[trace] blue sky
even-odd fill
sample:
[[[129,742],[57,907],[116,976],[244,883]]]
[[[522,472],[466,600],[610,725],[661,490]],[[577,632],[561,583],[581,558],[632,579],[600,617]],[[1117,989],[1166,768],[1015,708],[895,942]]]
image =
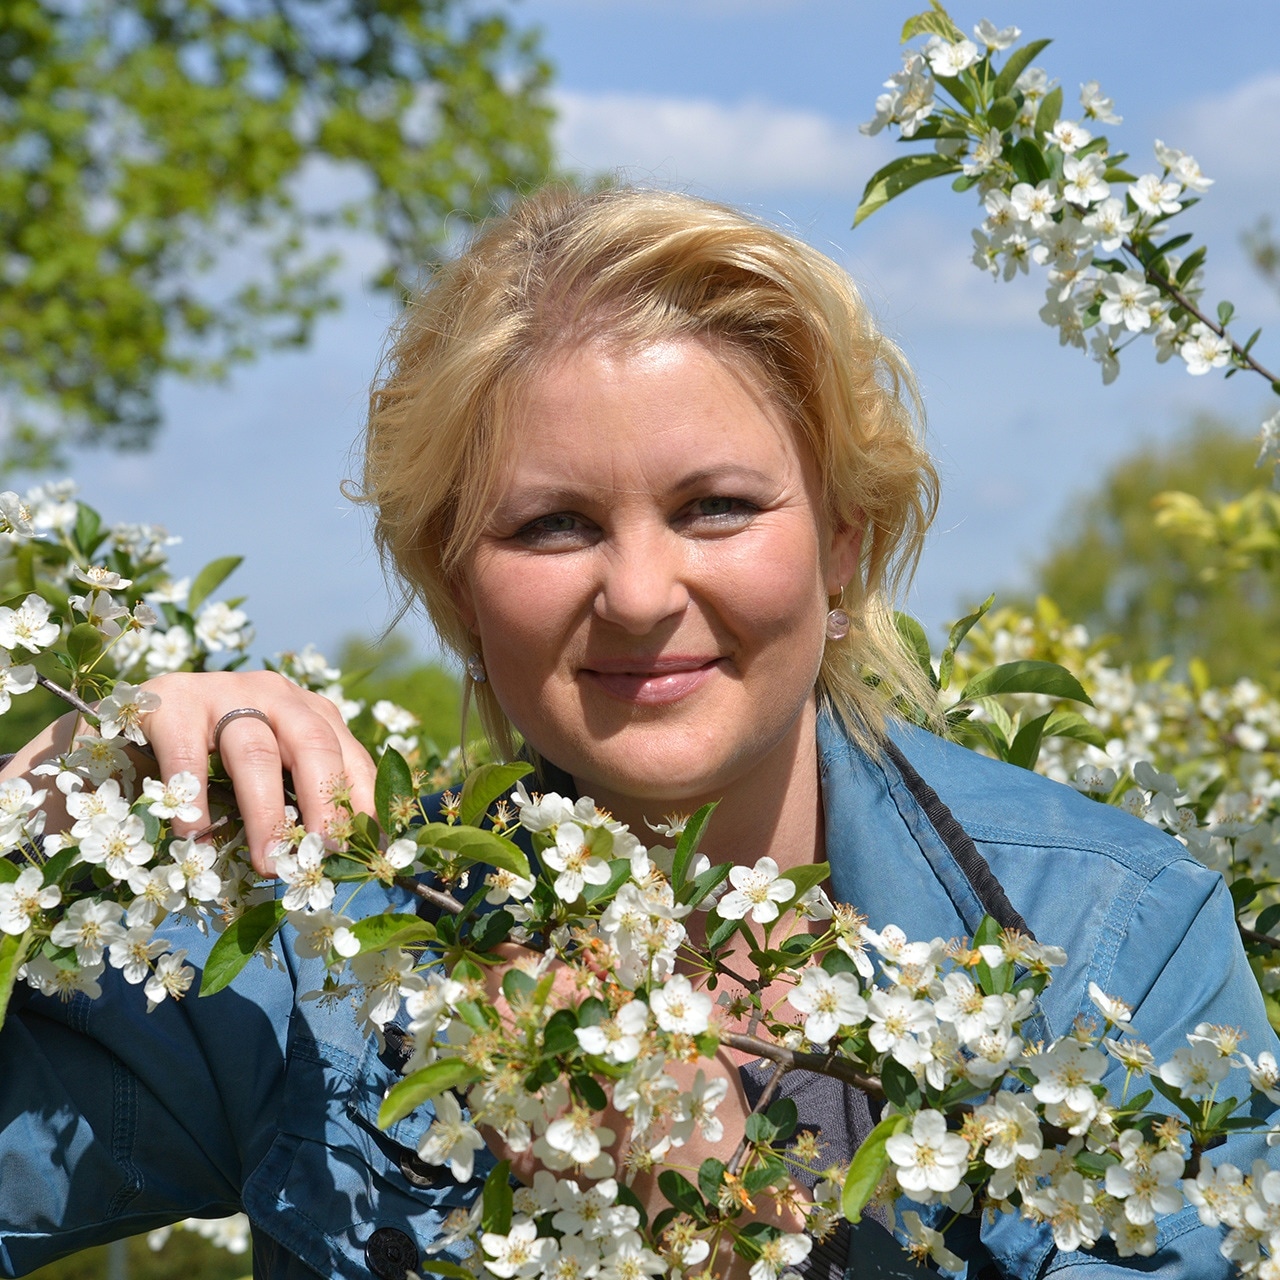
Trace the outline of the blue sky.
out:
[[[990,590],[1020,583],[1059,525],[1070,499],[1139,440],[1167,438],[1200,409],[1253,425],[1270,399],[1260,379],[1189,378],[1178,361],[1158,367],[1146,346],[1134,347],[1116,384],[1103,388],[1097,368],[1039,321],[1040,279],[996,284],[970,264],[970,230],[979,220],[975,196],[920,187],[851,231],[852,214],[867,176],[902,148],[858,133],[882,82],[898,66],[898,31],[916,5],[883,0],[520,0],[510,9],[517,22],[538,24],[557,73],[563,162],[724,199],[791,228],[848,267],[919,373],[929,416],[929,440],[943,473],[944,504],[907,606],[933,628]],[[82,454],[71,471],[109,520],[155,520],[185,539],[174,551],[175,568],[190,573],[218,554],[244,553],[246,564],[233,581],[258,625],[257,653],[314,642],[331,652],[345,634],[378,631],[391,612],[361,514],[340,495],[337,484],[356,467],[351,451],[391,304],[363,288],[378,266],[373,245],[346,243],[345,308],[323,323],[309,351],[272,357],[238,373],[226,387],[170,386],[164,395],[167,427],[154,451],[139,455]],[[1238,246],[1239,233],[1269,210],[1280,216],[1280,28],[1270,4],[1078,0],[1068,7],[1008,0],[1001,8],[951,8],[966,29],[983,16],[1056,41],[1037,61],[1062,82],[1069,105],[1082,81],[1098,78],[1125,120],[1107,134],[1147,170],[1153,137],[1192,152],[1216,185],[1182,221],[1209,241],[1208,297],[1235,301],[1242,333],[1266,324],[1258,352],[1264,363],[1280,364],[1280,301],[1253,277]],[[427,652],[432,640],[420,626],[414,640]]]

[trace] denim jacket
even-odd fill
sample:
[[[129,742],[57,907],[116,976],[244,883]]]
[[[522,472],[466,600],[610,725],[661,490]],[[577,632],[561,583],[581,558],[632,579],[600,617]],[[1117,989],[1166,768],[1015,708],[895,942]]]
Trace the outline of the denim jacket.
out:
[[[358,1029],[349,1003],[307,999],[322,983],[323,965],[297,958],[286,930],[277,967],[249,966],[228,989],[212,997],[166,1002],[148,1016],[142,992],[107,970],[101,999],[60,1001],[19,988],[0,1039],[0,1275],[21,1275],[63,1254],[190,1216],[217,1216],[243,1209],[253,1223],[255,1275],[275,1280],[309,1280],[315,1274],[347,1280],[402,1280],[451,1209],[470,1202],[490,1164],[482,1152],[469,1185],[416,1158],[415,1147],[433,1117],[429,1103],[382,1134],[376,1126],[377,1106],[401,1065],[394,1033],[383,1052]],[[818,728],[827,849],[835,897],[855,905],[878,927],[893,921],[916,938],[969,936],[999,890],[1041,941],[1065,946],[1070,959],[1041,999],[1041,1034],[1059,1035],[1092,1009],[1086,992],[1090,981],[1135,1007],[1134,1025],[1164,1061],[1198,1022],[1238,1025],[1248,1033],[1247,1051],[1280,1050],[1237,937],[1231,901],[1222,879],[1153,827],[1026,771],[997,763],[919,731],[897,727],[892,736],[901,753],[871,758],[824,716]],[[1157,1258],[1124,1261],[1056,1251],[1048,1228],[1001,1216],[966,1243],[969,1277],[1037,1277],[1071,1269],[1089,1280],[1140,1273],[1197,1280],[1230,1273],[1217,1248],[1222,1235],[1187,1209],[1161,1223]],[[1238,1136],[1211,1155],[1246,1170],[1268,1151],[1262,1138]],[[198,967],[210,944],[195,928],[175,920],[160,931]],[[370,885],[354,901],[358,913],[413,909],[407,894]],[[1248,1081],[1237,1072],[1223,1087],[1240,1096]],[[1124,1074],[1117,1063],[1106,1081],[1117,1090]]]

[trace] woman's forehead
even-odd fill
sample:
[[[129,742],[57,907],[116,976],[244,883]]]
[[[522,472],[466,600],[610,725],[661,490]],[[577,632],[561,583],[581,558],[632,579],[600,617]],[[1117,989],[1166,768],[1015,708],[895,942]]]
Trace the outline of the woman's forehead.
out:
[[[757,372],[742,358],[729,358],[698,339],[676,339],[623,348],[604,341],[578,346],[562,354],[523,386],[506,434],[510,456],[508,476],[522,475],[529,483],[545,483],[540,473],[592,474],[607,482],[607,471],[673,467],[719,473],[753,469],[772,474],[802,467],[801,450],[789,421]]]

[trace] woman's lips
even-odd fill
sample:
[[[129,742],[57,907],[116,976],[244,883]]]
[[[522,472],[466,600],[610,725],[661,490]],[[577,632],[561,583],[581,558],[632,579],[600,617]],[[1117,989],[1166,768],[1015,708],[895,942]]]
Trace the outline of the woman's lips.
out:
[[[602,691],[619,700],[637,705],[658,706],[677,702],[688,696],[707,682],[717,670],[720,659],[663,660],[649,664],[602,663],[598,666],[581,668],[581,674]]]

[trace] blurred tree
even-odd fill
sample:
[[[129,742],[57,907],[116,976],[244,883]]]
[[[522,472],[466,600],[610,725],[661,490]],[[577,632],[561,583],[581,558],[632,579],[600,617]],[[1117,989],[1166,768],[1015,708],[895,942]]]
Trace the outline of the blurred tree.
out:
[[[1053,598],[1069,619],[1085,623],[1095,635],[1113,634],[1110,650],[1118,660],[1148,660],[1171,653],[1181,664],[1196,655],[1205,660],[1216,682],[1280,669],[1280,582],[1255,566],[1235,575],[1213,576],[1215,549],[1191,539],[1169,537],[1152,522],[1152,499],[1165,490],[1179,490],[1212,502],[1234,496],[1256,483],[1257,441],[1211,419],[1199,419],[1175,442],[1147,444],[1113,466],[1096,489],[1075,502],[1062,534],[1034,574],[1035,589]]]
[[[417,716],[427,737],[431,739],[443,754],[460,744],[462,688],[459,678],[439,663],[423,661],[417,657],[411,640],[396,631],[381,642],[357,637],[348,638],[342,646],[337,661],[344,674],[344,683],[347,695],[366,703],[365,715],[377,700],[386,699],[403,707]],[[479,732],[478,720],[470,723],[472,736]]]
[[[306,343],[318,314],[337,305],[332,283],[337,260],[315,234],[329,228],[361,229],[380,239],[387,256],[378,287],[404,287],[447,242],[451,217],[477,218],[550,168],[548,70],[533,33],[515,31],[499,10],[506,0],[4,0],[0,5],[0,395],[9,403],[0,463],[48,464],[61,437],[144,445],[157,424],[156,385],[162,373],[214,378],[264,348]]]
[[[150,1249],[145,1234],[128,1240],[127,1276],[132,1280],[237,1280],[251,1270],[248,1254],[233,1254],[192,1233],[179,1231],[174,1233],[159,1252]],[[98,1246],[68,1256],[28,1274],[30,1280],[102,1280],[109,1275],[107,1246]]]

